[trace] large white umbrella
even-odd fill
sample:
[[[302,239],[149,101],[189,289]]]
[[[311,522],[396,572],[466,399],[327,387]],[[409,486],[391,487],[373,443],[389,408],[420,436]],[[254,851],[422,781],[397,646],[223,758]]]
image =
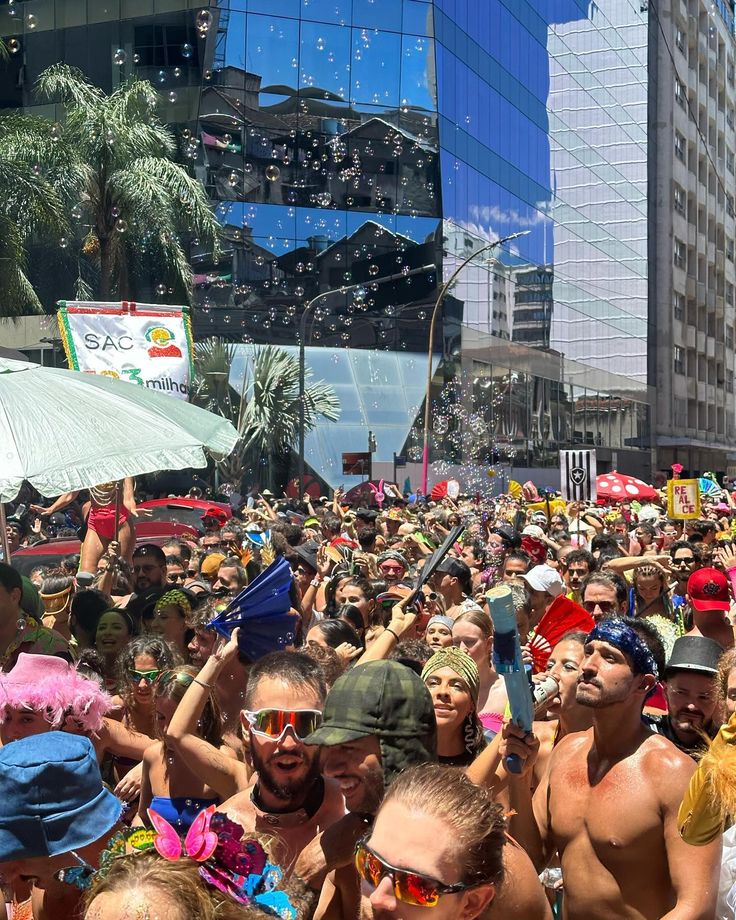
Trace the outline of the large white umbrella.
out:
[[[139,385],[97,375],[47,367],[0,357],[0,504],[15,499],[24,480],[28,480],[43,496],[52,496],[106,482],[161,470],[206,466],[205,449],[222,456],[231,453],[239,436],[228,420],[172,396]]]

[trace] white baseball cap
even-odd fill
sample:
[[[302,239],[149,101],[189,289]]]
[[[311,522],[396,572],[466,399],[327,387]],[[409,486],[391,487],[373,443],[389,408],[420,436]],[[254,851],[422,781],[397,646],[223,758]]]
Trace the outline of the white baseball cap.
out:
[[[528,524],[522,531],[522,535],[528,535],[540,539],[544,536],[544,532],[542,528],[537,525],[533,524]]]
[[[565,589],[564,584],[558,572],[554,569],[547,565],[542,564],[535,566],[526,574],[520,576],[527,584],[531,589],[544,592],[554,597],[559,596]]]

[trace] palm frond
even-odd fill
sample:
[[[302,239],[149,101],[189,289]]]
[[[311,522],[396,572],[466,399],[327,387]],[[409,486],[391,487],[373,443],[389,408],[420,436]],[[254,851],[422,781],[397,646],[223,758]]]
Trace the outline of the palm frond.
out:
[[[36,94],[48,101],[62,102],[65,106],[86,110],[93,108],[105,98],[103,92],[89,82],[81,70],[63,63],[56,63],[49,67],[40,74],[36,83]]]

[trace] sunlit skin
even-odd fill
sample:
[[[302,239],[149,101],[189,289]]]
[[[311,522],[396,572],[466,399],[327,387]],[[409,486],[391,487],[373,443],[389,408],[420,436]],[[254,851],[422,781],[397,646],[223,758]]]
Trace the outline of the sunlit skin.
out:
[[[424,680],[432,698],[438,733],[438,753],[442,756],[455,756],[464,750],[463,724],[468,715],[473,711],[474,706],[467,683],[456,671],[449,667],[444,667],[433,672]]]
[[[187,646],[188,653],[191,664],[200,669],[213,652],[217,639],[217,634],[214,629],[205,629],[197,626]]]
[[[441,623],[431,623],[426,630],[425,640],[430,647],[434,649],[444,648],[452,645],[452,633],[449,627]]]
[[[351,604],[359,609],[365,625],[368,626],[370,615],[376,602],[372,599],[366,598],[361,588],[348,582],[336,591],[336,599],[339,604]]]
[[[136,592],[141,592],[151,587],[163,587],[166,583],[166,577],[167,573],[166,566],[160,564],[148,556],[139,556],[133,558],[133,576],[134,588]]]
[[[529,567],[522,559],[513,558],[505,560],[502,573],[502,581],[509,583],[519,583],[519,576],[526,573]]]
[[[479,714],[503,712],[507,702],[505,686],[491,666],[490,660],[493,648],[493,637],[486,638],[481,628],[466,620],[460,619],[453,624],[453,645],[467,652],[477,665],[480,677],[480,684],[477,710]]]
[[[675,577],[681,590],[679,593],[684,593],[688,578],[696,566],[696,562],[692,549],[682,547],[675,550],[672,556],[672,570]]]
[[[185,644],[184,640],[187,629],[185,616],[180,607],[173,603],[155,611],[154,616],[147,626],[150,632],[160,636],[179,650],[184,648]]]
[[[576,694],[577,682],[584,655],[583,647],[579,642],[567,640],[559,642],[554,648],[548,660],[546,671],[557,680],[559,687],[558,693],[554,696],[546,712],[557,716],[573,708],[576,704]]]
[[[183,565],[176,563],[167,563],[167,582],[172,585],[183,584],[186,579],[187,575],[186,571]]]
[[[314,626],[308,631],[306,638],[307,644],[313,644],[321,646],[325,648],[329,646],[322,631],[318,626]]]
[[[597,621],[603,618],[615,615],[620,612],[616,595],[616,591],[613,586],[599,583],[592,583],[587,585],[582,599],[583,606],[593,617]]]
[[[95,637],[95,646],[98,652],[108,658],[115,657],[125,646],[131,637],[127,620],[114,611],[106,611],[99,620]]]
[[[715,691],[715,678],[701,673],[681,671],[670,675],[665,682],[665,692],[668,705],[670,725],[682,743],[691,744],[697,743],[701,732],[707,729],[714,717],[717,707],[717,699]]]
[[[383,797],[384,787],[384,778],[378,738],[372,735],[343,744],[326,746],[321,749],[322,771],[324,775],[333,779],[337,782],[344,797],[347,809],[352,812],[362,814],[375,814]]]
[[[87,909],[85,920],[135,920],[184,920],[184,915],[178,906],[171,903],[170,896],[151,886],[144,888],[136,887],[126,892],[104,892],[94,898]]]
[[[637,592],[646,606],[652,603],[661,595],[664,587],[662,578],[657,575],[638,576],[635,583]]]
[[[379,571],[382,577],[386,582],[388,586],[392,586],[398,584],[404,576],[406,571],[403,565],[394,560],[387,560],[379,565]]]
[[[317,774],[319,748],[305,745],[289,727],[281,740],[271,740],[253,732],[246,717],[241,716],[243,731],[249,733],[249,745],[252,759],[259,776],[260,795],[264,805],[283,810],[292,799],[296,800],[295,809],[300,804]],[[293,686],[278,678],[264,677],[259,680],[251,705],[253,711],[265,708],[288,710],[305,709],[322,710],[323,702],[314,689],[307,685]]]
[[[3,746],[15,741],[39,734],[45,733],[52,730],[52,725],[43,713],[26,709],[8,707],[5,711],[5,717],[0,729],[0,736]]]
[[[729,720],[736,710],[736,667],[729,672],[727,683],[726,697],[725,704],[727,713]]]
[[[152,684],[142,678],[139,680],[129,679],[128,684],[132,692],[134,704],[138,707],[150,709],[153,702],[153,697],[154,693]],[[155,658],[149,654],[144,654],[136,657],[133,664],[133,669],[139,671],[150,671],[160,668]]]
[[[221,588],[232,594],[238,593],[240,589],[240,584],[237,570],[232,566],[220,566],[217,573],[217,577],[212,587],[216,591]]]
[[[589,573],[588,565],[584,562],[581,561],[572,563],[565,568],[564,579],[568,587],[571,591],[578,592],[583,581]]]
[[[594,640],[585,644],[583,661],[576,691],[576,700],[578,704],[598,708],[610,707],[628,700],[631,695],[633,686],[641,682],[643,676],[632,673],[631,665],[625,654],[618,648],[602,640]]]
[[[434,879],[446,885],[456,884],[462,881],[461,844],[448,829],[446,821],[439,817],[409,809],[399,802],[389,802],[379,811],[368,842],[371,849],[390,865],[411,870]],[[393,884],[386,875],[374,889],[367,881],[362,884],[363,894],[369,898],[373,911],[374,920],[430,920],[468,920],[475,920],[483,914],[496,890],[492,884],[481,885],[458,893],[441,895],[436,906],[431,908],[407,904],[396,900]]]

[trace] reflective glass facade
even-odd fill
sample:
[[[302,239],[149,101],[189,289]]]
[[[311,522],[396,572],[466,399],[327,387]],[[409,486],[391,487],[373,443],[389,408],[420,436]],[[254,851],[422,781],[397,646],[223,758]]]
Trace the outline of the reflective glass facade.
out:
[[[617,452],[630,451],[632,472],[648,469],[646,142],[646,15],[639,0],[320,0],[234,0],[206,5],[175,0],[18,0],[0,5],[0,32],[19,43],[1,77],[0,105],[32,106],[31,84],[41,70],[57,59],[77,65],[106,90],[132,72],[150,79],[160,90],[162,115],[179,137],[179,155],[205,185],[223,228],[223,250],[217,262],[191,240],[197,310],[195,335],[222,335],[234,343],[295,345],[304,308],[318,295],[305,327],[308,346],[328,349],[319,374],[330,379],[344,367],[361,398],[344,398],[345,416],[314,457],[315,471],[333,485],[340,483],[339,451],[365,450],[363,428],[378,427],[383,414],[393,434],[378,446],[377,460],[389,461],[394,452],[418,462],[429,321],[439,286],[470,254],[490,241],[521,230],[529,233],[463,268],[443,303],[435,344],[432,447],[436,476],[459,464],[467,478],[482,481],[489,466],[552,468],[558,448],[580,443],[599,446],[602,466],[615,465]],[[405,352],[398,364],[339,354],[343,348]],[[156,278],[138,298],[156,299]],[[411,387],[411,397],[391,398],[398,387]]]

